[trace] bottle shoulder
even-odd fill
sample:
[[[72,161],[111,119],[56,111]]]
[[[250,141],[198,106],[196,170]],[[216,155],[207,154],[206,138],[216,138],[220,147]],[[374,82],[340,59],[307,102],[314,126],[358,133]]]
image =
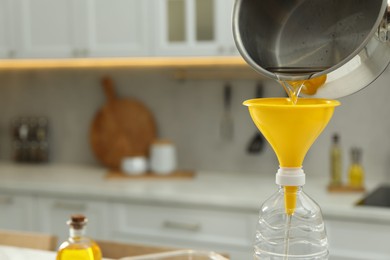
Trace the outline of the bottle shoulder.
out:
[[[58,250],[57,255],[57,260],[77,260],[75,259],[101,260],[102,256],[100,248],[96,242],[91,239],[87,238],[81,239],[69,239],[61,244]]]
[[[349,174],[358,174],[356,175],[362,174],[364,173],[364,169],[363,168],[360,164],[354,164],[356,163],[352,164],[351,164],[349,168]]]
[[[284,214],[285,202],[284,190],[285,189],[281,188],[276,192],[262,204],[261,211],[264,213],[275,214],[275,210],[281,209]],[[300,188],[299,188],[296,194],[297,198],[297,202],[296,209],[303,214],[307,214],[309,212],[316,212],[320,211],[319,205],[308,195]]]
[[[70,237],[60,245],[60,248],[68,247],[69,246],[73,246],[75,247],[84,245],[86,246],[90,246],[96,243],[91,239],[88,237],[84,237],[84,236],[82,237]]]

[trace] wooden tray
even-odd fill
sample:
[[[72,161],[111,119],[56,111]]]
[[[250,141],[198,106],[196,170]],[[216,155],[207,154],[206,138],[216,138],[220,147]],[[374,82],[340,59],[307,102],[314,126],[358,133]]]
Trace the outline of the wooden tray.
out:
[[[338,186],[333,185],[329,185],[327,189],[329,191],[327,192],[344,193],[352,193],[361,192],[365,192],[365,188],[363,187],[353,187],[346,185],[336,185]]]
[[[190,179],[194,178],[195,174],[193,171],[192,171],[179,170],[172,173],[165,175],[160,175],[149,172],[146,173],[141,175],[129,175],[119,171],[110,171],[106,174],[105,178],[110,179],[154,179],[152,180],[161,179]]]

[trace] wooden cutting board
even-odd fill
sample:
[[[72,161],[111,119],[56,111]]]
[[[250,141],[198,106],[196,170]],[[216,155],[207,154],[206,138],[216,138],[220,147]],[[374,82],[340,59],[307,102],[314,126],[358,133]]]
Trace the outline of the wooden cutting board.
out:
[[[156,124],[153,116],[149,109],[142,103],[136,99],[128,98],[118,98],[115,93],[113,81],[108,77],[102,78],[102,83],[107,101],[105,105],[97,112],[92,122],[90,130],[90,143],[94,154],[99,161],[104,165],[114,170],[119,170],[122,157],[135,156],[148,156],[151,143],[155,140],[157,135]]]

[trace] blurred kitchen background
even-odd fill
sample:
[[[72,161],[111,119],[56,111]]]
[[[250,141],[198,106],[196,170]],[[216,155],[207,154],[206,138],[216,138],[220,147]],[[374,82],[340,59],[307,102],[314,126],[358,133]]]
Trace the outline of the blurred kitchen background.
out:
[[[181,69],[136,69],[132,67],[74,68],[52,69],[49,65],[44,69],[35,69],[40,65],[32,64],[29,69],[13,69],[4,62],[0,71],[1,92],[0,99],[1,123],[0,146],[0,160],[12,160],[12,142],[10,131],[12,120],[19,117],[44,116],[49,120],[50,163],[74,163],[97,164],[89,146],[89,128],[96,111],[104,105],[105,99],[100,80],[104,76],[113,77],[119,97],[133,97],[145,103],[152,111],[157,123],[159,137],[171,139],[177,147],[179,167],[201,170],[228,171],[243,174],[247,172],[262,172],[273,173],[277,162],[273,152],[268,145],[257,155],[247,154],[247,148],[257,130],[251,121],[246,109],[242,104],[244,100],[256,96],[255,85],[264,85],[264,97],[285,96],[284,91],[278,83],[262,78],[240,76],[240,72],[232,73],[230,77],[220,73],[210,74],[205,78],[187,77],[180,79],[174,77]],[[37,3],[28,1],[2,2],[0,41],[0,57],[13,61],[28,58],[57,58],[114,57],[128,58],[141,56],[158,57],[178,57],[204,56],[208,57],[239,56],[232,38],[230,15],[234,1],[208,0],[123,1],[113,4],[107,1],[82,2],[77,4],[58,1],[41,0]],[[314,175],[327,174],[329,163],[328,152],[333,132],[339,134],[346,154],[353,145],[363,149],[363,161],[369,177],[389,177],[390,139],[386,138],[390,131],[387,116],[389,110],[387,81],[389,73],[385,71],[370,87],[352,96],[341,99],[343,105],[338,108],[330,124],[311,149],[305,161],[305,170]],[[231,113],[234,131],[233,139],[228,141],[221,136],[220,126],[224,115],[224,87],[227,83],[232,86]],[[343,159],[346,168],[349,158],[347,154]]]
[[[192,79],[180,80],[174,79],[168,70],[137,70],[125,68],[113,69],[84,69],[57,69],[5,70],[0,72],[1,91],[0,100],[1,121],[0,150],[0,158],[5,161],[12,160],[12,151],[11,124],[13,119],[22,116],[34,116],[39,115],[47,117],[49,122],[50,163],[58,163],[99,164],[91,151],[89,137],[90,126],[95,114],[106,102],[100,81],[103,76],[110,75],[114,81],[118,96],[135,98],[145,103],[149,107],[156,119],[159,137],[172,140],[177,147],[178,161],[179,168],[192,169],[207,171],[226,171],[244,175],[249,172],[258,172],[262,174],[274,174],[277,161],[272,150],[266,142],[262,151],[257,154],[248,154],[247,149],[257,130],[241,102],[256,96],[256,85],[260,82],[264,87],[264,97],[284,96],[284,91],[278,83],[267,80],[196,80]],[[329,125],[312,147],[304,161],[305,171],[311,175],[327,175],[329,171],[329,151],[333,133],[339,133],[345,154],[343,157],[345,169],[348,165],[350,160],[348,152],[352,146],[362,147],[364,167],[368,178],[389,178],[390,140],[390,124],[388,119],[390,90],[387,85],[390,78],[389,72],[385,71],[376,81],[359,93],[340,99],[342,106],[338,107]],[[224,87],[228,82],[232,87],[231,114],[234,129],[232,141],[221,136],[220,126],[224,115]]]

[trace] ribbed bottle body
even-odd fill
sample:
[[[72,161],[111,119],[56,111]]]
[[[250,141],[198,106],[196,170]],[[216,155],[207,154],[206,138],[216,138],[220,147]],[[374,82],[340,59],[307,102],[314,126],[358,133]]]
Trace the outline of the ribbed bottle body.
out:
[[[290,259],[301,260],[313,260],[328,259],[328,244],[326,231],[321,211],[318,205],[311,199],[299,188],[297,194],[297,202],[295,212],[291,215],[286,214],[284,202],[284,191],[282,187],[281,189],[265,202],[261,208],[257,225],[254,247],[254,255],[255,259],[268,260]]]

